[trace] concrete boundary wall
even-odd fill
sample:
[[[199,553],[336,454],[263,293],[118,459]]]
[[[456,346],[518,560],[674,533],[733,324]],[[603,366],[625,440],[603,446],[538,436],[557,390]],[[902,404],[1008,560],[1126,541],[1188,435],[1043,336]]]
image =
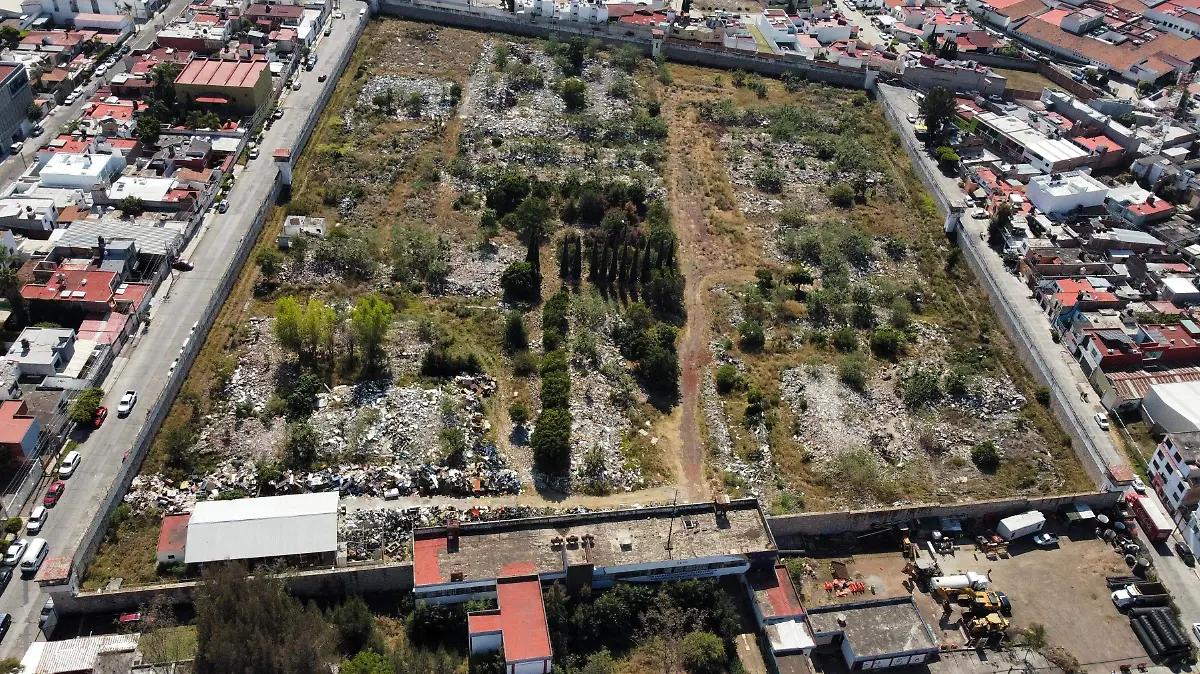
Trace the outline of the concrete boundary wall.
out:
[[[166,387],[150,408],[146,421],[133,444],[129,456],[97,512],[73,557],[73,586],[77,587],[82,576],[98,550],[108,529],[109,517],[129,488],[187,376],[192,363],[207,340],[209,332],[258,239],[280,191],[281,184],[277,176],[269,193],[256,207],[254,220],[237,253],[227,266],[217,290],[210,300],[200,321],[195,338],[190,341]],[[323,90],[320,103],[311,108],[292,151],[293,161],[302,153],[325,107],[355,50],[366,24],[366,17],[359,17],[353,28],[354,35],[342,57],[330,70],[331,84]]]
[[[305,599],[339,598],[355,595],[412,590],[414,583],[414,576],[412,562],[313,570],[286,574],[282,577],[292,595]],[[175,583],[147,586],[109,592],[99,591],[73,595],[66,587],[50,590],[55,602],[55,611],[60,615],[93,615],[136,611],[149,604],[155,597],[165,596],[171,604],[191,604],[198,584],[195,580]]]
[[[1121,491],[1093,492],[1036,498],[1020,498],[984,501],[951,505],[919,505],[897,508],[798,514],[767,518],[774,537],[827,535],[848,532],[864,532],[895,524],[928,517],[957,517],[961,519],[977,519],[998,518],[1030,510],[1057,511],[1067,504],[1084,503],[1095,509],[1108,509],[1120,499]]]
[[[617,34],[598,26],[519,18],[503,11],[456,7],[424,1],[382,0],[379,4],[379,13],[409,20],[483,31],[504,33],[536,38],[575,36],[600,40],[608,45],[630,45],[650,54],[649,38]],[[809,80],[861,89],[873,88],[877,71],[826,66],[778,57],[771,58],[698,47],[667,39],[663,46],[664,53],[670,61],[727,69],[739,69],[776,77],[788,72],[801,73]]]

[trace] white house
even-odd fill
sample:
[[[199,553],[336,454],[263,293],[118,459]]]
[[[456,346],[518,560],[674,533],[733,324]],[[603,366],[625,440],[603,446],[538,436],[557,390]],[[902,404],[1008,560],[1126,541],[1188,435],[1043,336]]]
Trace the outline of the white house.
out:
[[[0,227],[25,231],[49,232],[57,227],[59,210],[54,200],[47,198],[32,198],[15,196],[0,199]]]
[[[42,185],[46,187],[80,189],[88,192],[98,185],[107,183],[124,171],[126,164],[124,157],[118,151],[111,154],[90,154],[52,153],[42,166],[38,174]]]
[[[62,371],[74,356],[76,338],[74,329],[64,328],[46,328],[28,327],[23,330],[18,339],[13,342],[6,357],[18,365],[22,375],[52,376]]]
[[[1067,173],[1040,175],[1030,179],[1026,191],[1026,195],[1035,208],[1046,214],[1066,214],[1077,208],[1086,208],[1102,206],[1109,189],[1106,185],[1087,174],[1079,171],[1072,171]]]

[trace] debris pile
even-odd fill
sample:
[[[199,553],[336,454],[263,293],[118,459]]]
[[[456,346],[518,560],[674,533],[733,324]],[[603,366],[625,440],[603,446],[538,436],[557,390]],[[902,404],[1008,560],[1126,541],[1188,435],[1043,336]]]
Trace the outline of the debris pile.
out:
[[[428,119],[447,119],[454,110],[454,103],[450,94],[451,82],[432,78],[391,75],[382,75],[373,78],[364,85],[360,91],[356,103],[359,108],[377,110],[389,116]],[[413,94],[420,95],[421,102],[418,106],[414,100],[410,101]]]
[[[501,245],[493,249],[485,250],[480,247],[453,246],[451,250],[449,265],[451,270],[446,282],[447,294],[466,296],[497,296],[501,294],[500,277],[509,264],[523,259],[525,252],[512,246]]]
[[[386,557],[395,560],[407,558],[413,528],[440,526],[454,520],[461,522],[495,521],[543,516],[587,513],[587,507],[558,508],[521,506],[492,506],[482,505],[459,508],[451,505],[434,505],[399,509],[363,509],[346,512],[339,519],[339,538],[346,543],[347,554],[349,561],[362,561]]]

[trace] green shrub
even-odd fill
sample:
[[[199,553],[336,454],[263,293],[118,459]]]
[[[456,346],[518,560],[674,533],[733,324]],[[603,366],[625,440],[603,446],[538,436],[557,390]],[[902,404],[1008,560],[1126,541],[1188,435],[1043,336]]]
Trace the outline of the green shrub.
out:
[[[765,336],[761,325],[754,321],[746,320],[739,327],[739,346],[743,351],[754,352],[761,350],[765,343]]]
[[[522,402],[513,402],[509,407],[508,412],[511,420],[515,425],[522,426],[528,421],[529,417],[528,407]]]
[[[831,338],[831,342],[836,349],[843,352],[851,352],[857,350],[860,342],[854,329],[848,326],[843,326],[833,331]]]
[[[506,295],[516,300],[535,301],[540,295],[539,280],[530,263],[525,261],[517,261],[512,263],[506,268],[501,277],[501,287]]]
[[[718,392],[722,394],[728,394],[738,387],[741,381],[741,377],[736,367],[732,364],[726,363],[717,368],[715,376],[715,383]]]
[[[992,472],[999,468],[1000,460],[999,450],[993,442],[989,441],[985,441],[975,445],[971,450],[971,460],[981,471]]]
[[[830,188],[828,196],[831,202],[836,205],[842,207],[849,207],[853,205],[856,195],[854,188],[849,183],[839,183]]]
[[[905,353],[907,341],[903,333],[891,325],[883,325],[876,329],[871,335],[871,349],[878,357],[893,360]]]
[[[1051,402],[1051,393],[1048,387],[1040,386],[1035,391],[1035,398],[1038,403],[1046,407],[1049,407]]]
[[[684,667],[688,674],[720,674],[724,672],[727,658],[722,640],[714,634],[706,632],[692,632],[684,637],[681,647],[681,654]]]
[[[513,371],[516,376],[527,377],[537,372],[539,364],[538,356],[529,350],[526,350],[515,353],[512,358],[513,366]]]
[[[903,400],[907,406],[914,409],[935,403],[942,397],[940,379],[937,373],[929,369],[921,368],[913,372],[903,383]]]
[[[848,355],[842,357],[839,362],[839,378],[841,382],[850,388],[856,391],[861,392],[865,390],[867,381],[867,374],[866,361],[862,357],[854,355]]]
[[[514,311],[509,313],[506,320],[506,324],[504,336],[504,347],[507,352],[512,353],[528,350],[528,335],[523,318],[519,312]]]

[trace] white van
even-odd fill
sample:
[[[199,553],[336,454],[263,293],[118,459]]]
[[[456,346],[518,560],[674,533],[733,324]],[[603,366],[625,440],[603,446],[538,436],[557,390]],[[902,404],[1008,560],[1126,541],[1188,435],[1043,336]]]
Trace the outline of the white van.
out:
[[[48,553],[48,545],[46,540],[42,538],[36,538],[31,541],[20,562],[20,569],[22,573],[32,575],[38,570]]]

